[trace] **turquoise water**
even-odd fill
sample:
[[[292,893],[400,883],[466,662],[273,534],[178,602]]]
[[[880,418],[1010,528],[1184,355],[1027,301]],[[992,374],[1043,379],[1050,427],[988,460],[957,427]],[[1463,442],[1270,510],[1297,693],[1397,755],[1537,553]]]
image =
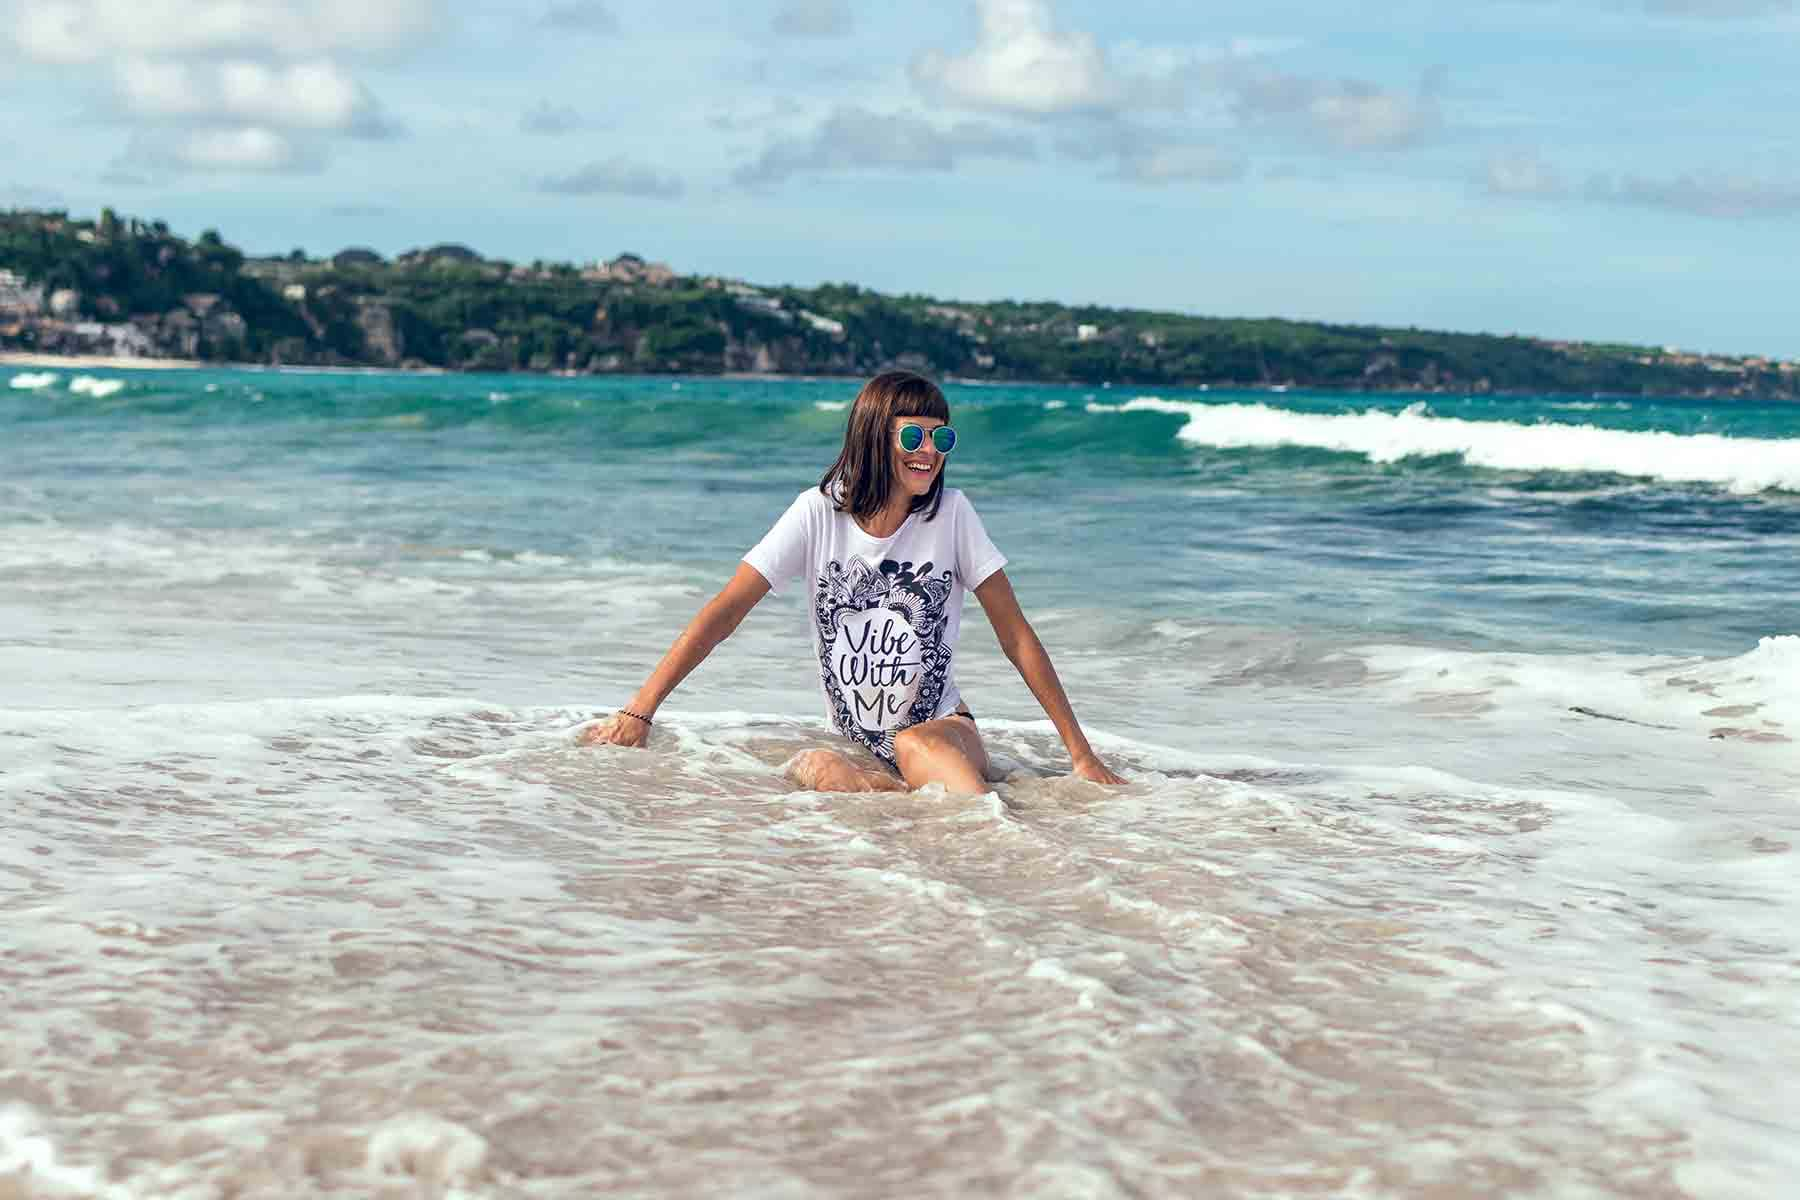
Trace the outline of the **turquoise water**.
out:
[[[1161,410],[1114,411],[1137,393],[1042,387],[950,387],[961,443],[948,478],[973,496],[1003,549],[1014,547],[1014,582],[1035,602],[1124,617],[1213,620],[1464,647],[1728,654],[1800,624],[1800,406],[1702,401],[1160,392]],[[206,371],[130,375],[123,389],[103,398],[52,386],[0,396],[0,436],[33,451],[8,471],[8,488],[47,500],[14,506],[20,516],[83,525],[133,519],[179,531],[292,530],[357,546],[392,545],[621,558],[725,575],[791,497],[834,456],[853,382],[286,374]],[[1471,442],[1518,443],[1502,468],[1439,451],[1433,437],[1456,425]],[[1615,439],[1574,455],[1555,443],[1559,431],[1583,428]],[[1370,433],[1358,449],[1355,422],[1368,413],[1391,414],[1412,427]],[[1265,431],[1256,425],[1270,414],[1305,415],[1312,427]],[[1184,441],[1193,412],[1236,414]]]
[[[1140,1195],[1787,1195],[1800,1183],[1800,881],[1800,567],[1800,406],[1592,397],[1427,397],[949,385],[959,440],[947,477],[974,501],[1097,749],[1132,782],[1111,792],[1068,778],[1065,751],[971,606],[956,670],[1001,777],[985,795],[796,793],[783,763],[828,740],[799,597],[772,597],[667,702],[646,750],[579,747],[574,731],[627,698],[694,612],[837,449],[855,382],[0,369],[0,916],[8,1021],[0,1083],[0,1192],[55,1196]]]

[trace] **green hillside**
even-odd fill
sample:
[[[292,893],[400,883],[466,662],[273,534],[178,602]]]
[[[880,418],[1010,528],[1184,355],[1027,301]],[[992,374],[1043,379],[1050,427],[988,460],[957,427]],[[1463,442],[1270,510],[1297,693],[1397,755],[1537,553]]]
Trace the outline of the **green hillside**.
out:
[[[1161,385],[1279,385],[1381,390],[1533,391],[1800,397],[1800,376],[1793,364],[1637,347],[1266,319],[1238,319],[1039,302],[973,303],[877,293],[848,283],[803,288],[685,275],[627,253],[604,264],[510,263],[453,244],[424,248],[389,259],[365,249],[324,257],[250,258],[210,230],[188,242],[160,222],[16,209],[0,216],[0,348],[51,353],[118,353],[234,362],[390,366],[502,371],[865,374],[891,363],[963,378]]]

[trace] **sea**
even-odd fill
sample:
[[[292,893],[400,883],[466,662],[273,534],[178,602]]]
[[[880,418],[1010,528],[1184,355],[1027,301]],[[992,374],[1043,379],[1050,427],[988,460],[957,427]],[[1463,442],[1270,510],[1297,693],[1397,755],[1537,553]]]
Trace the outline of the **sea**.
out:
[[[1788,1197],[1800,1188],[1800,405],[1759,401],[946,384],[959,441],[946,477],[972,499],[1095,747],[1130,783],[1109,789],[1069,777],[1066,752],[971,601],[956,672],[997,768],[986,795],[798,791],[781,768],[797,751],[832,744],[799,596],[771,596],[666,703],[646,749],[579,746],[577,730],[626,702],[691,616],[837,450],[857,381],[0,368],[0,1196],[19,1197]]]

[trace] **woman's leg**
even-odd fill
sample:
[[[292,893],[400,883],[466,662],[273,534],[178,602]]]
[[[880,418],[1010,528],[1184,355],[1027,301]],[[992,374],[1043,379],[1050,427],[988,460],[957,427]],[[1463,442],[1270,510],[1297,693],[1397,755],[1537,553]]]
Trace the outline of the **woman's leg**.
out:
[[[974,721],[966,716],[952,715],[911,726],[899,733],[895,742],[895,754],[907,787],[916,789],[930,783],[941,783],[948,791],[973,794],[987,791],[988,757]]]
[[[816,749],[798,754],[786,764],[786,774],[804,789],[815,791],[850,792],[895,791],[907,790],[907,784],[886,769],[862,768],[842,753],[827,749]]]

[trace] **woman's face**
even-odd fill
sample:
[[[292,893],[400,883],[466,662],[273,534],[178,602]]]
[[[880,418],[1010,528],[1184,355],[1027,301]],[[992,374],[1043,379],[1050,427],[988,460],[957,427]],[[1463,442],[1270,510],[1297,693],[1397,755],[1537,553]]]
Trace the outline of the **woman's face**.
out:
[[[896,482],[895,487],[910,497],[920,497],[928,492],[942,470],[943,456],[933,447],[931,431],[945,424],[942,420],[932,417],[919,416],[895,418],[891,421],[888,439]],[[899,440],[899,429],[906,424],[919,425],[926,433],[918,450],[909,452],[902,449]]]

